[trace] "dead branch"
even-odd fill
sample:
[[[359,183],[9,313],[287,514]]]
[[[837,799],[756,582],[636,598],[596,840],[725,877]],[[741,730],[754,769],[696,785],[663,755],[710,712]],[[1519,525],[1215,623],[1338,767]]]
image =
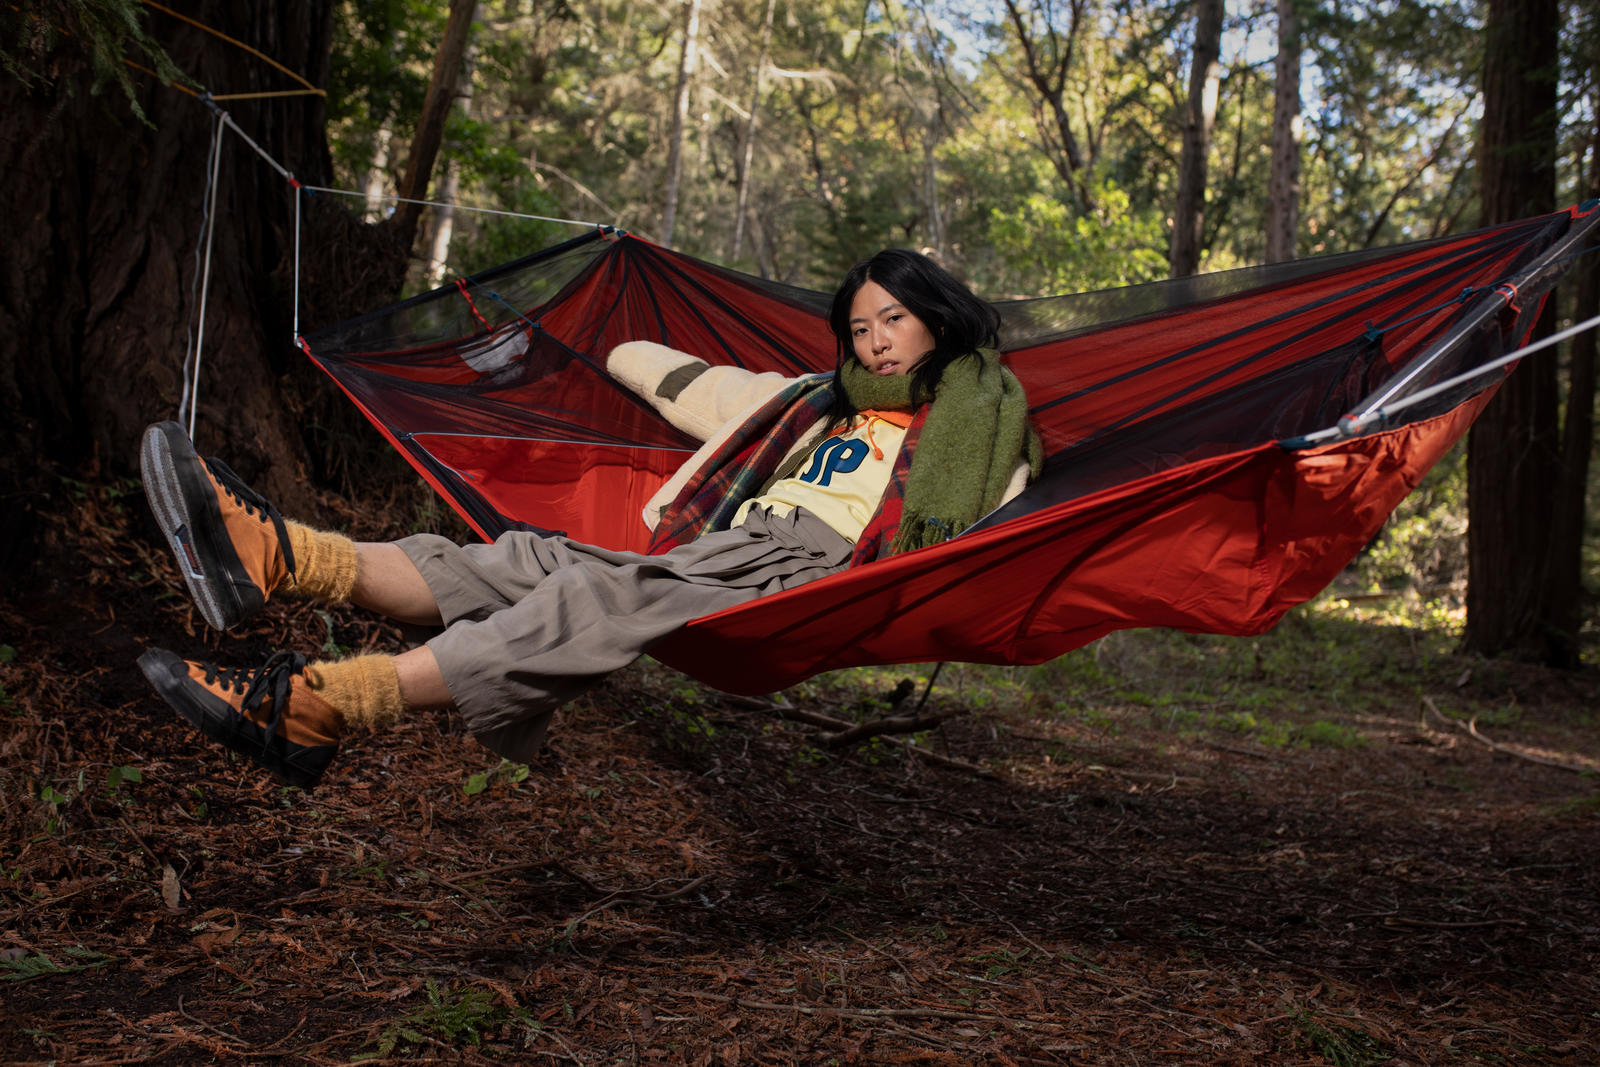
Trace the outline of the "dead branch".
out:
[[[1464,723],[1444,716],[1430,697],[1424,695],[1421,699],[1425,708],[1442,723],[1471,737],[1494,751],[1530,762],[1577,774],[1595,774],[1597,767],[1574,764],[1533,755],[1494,741],[1481,734],[1476,727],[1476,716]]]
[[[728,703],[753,710],[771,711],[786,719],[821,727],[834,732],[819,736],[823,743],[835,747],[833,739],[868,724],[858,724],[842,719],[776,702],[726,694],[723,698]],[[996,779],[1000,777],[989,769],[973,763],[937,753],[907,741],[884,736],[885,743],[895,745],[921,758],[938,765],[960,770],[988,779]],[[931,723],[942,719],[929,716],[923,720]],[[915,719],[919,717],[911,716],[900,719]],[[875,736],[881,736],[884,731],[879,731]],[[952,717],[944,714],[942,718]]]
[[[854,1009],[825,1005],[785,1004],[738,998],[698,990],[678,991],[677,995],[726,1003],[739,1008],[775,1011],[790,1011],[798,1014],[832,1016],[844,1018],[869,1019],[924,1018],[952,1021],[988,1022],[1024,1028],[1033,1026],[1063,1028],[1069,1025],[1064,1022],[933,1008],[864,1008]]]
[[[1498,926],[1515,926],[1522,927],[1528,925],[1525,921],[1517,919],[1496,919],[1461,921],[1427,920],[1395,916],[1385,916],[1384,926],[1450,929],[1463,929]]]
[[[947,720],[966,713],[965,709],[960,708],[927,715],[916,713],[905,715],[883,717],[853,726],[838,732],[822,735],[821,739],[829,748],[842,748],[868,739],[886,734],[913,733],[930,728]]]

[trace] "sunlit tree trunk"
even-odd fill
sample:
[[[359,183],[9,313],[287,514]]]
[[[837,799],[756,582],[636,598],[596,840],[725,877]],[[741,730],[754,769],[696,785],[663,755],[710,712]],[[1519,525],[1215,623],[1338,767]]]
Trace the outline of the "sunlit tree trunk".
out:
[[[660,243],[668,248],[673,245],[676,216],[678,207],[682,161],[682,144],[689,111],[692,80],[696,63],[700,10],[700,0],[685,0],[685,25],[683,45],[680,51],[675,103],[666,170],[665,193]]]
[[[1266,262],[1283,262],[1296,258],[1300,193],[1301,139],[1301,44],[1296,0],[1277,0],[1278,47],[1275,62],[1275,96],[1266,234]]]
[[[763,80],[777,0],[767,0],[758,54],[753,70],[750,103],[742,136],[734,233],[730,258],[737,259],[741,253],[746,221],[746,216]]]
[[[1555,665],[1576,665],[1574,588],[1560,589],[1557,576],[1568,569],[1555,563],[1549,523],[1559,484],[1561,441],[1558,425],[1557,361],[1533,356],[1512,372],[1471,432],[1468,457],[1469,509],[1469,581],[1464,649],[1486,655],[1511,653]],[[1485,30],[1484,101],[1479,157],[1483,225],[1491,225],[1554,210],[1557,143],[1557,37],[1561,22],[1557,0],[1490,0]],[[1552,298],[1534,334],[1549,334],[1554,315]]]
[[[1201,253],[1207,166],[1216,114],[1220,77],[1219,60],[1224,0],[1195,0],[1195,36],[1188,95],[1185,105],[1183,134],[1176,207],[1174,213],[1169,258],[1171,276],[1178,277],[1193,275],[1198,269]]]
[[[944,227],[938,189],[936,149],[938,142],[938,119],[936,109],[924,133],[924,196],[927,218],[927,242],[941,262],[948,262]]]
[[[450,250],[453,237],[454,203],[459,193],[460,180],[458,164],[447,161],[440,178],[438,197],[439,205],[434,208],[434,219],[427,262],[427,279],[430,286],[439,286],[447,275]],[[469,47],[464,63],[461,86],[458,96],[463,114],[470,114],[473,94],[473,72],[476,58],[475,49]]]
[[[1036,112],[1037,124],[1053,168],[1085,212],[1094,209],[1094,197],[1084,172],[1093,168],[1093,157],[1086,156],[1069,112],[1065,86],[1077,58],[1081,30],[1095,13],[1089,0],[1066,0],[1062,11],[1051,0],[1033,0],[1019,4],[1017,0],[1004,0],[1008,19],[1022,53],[1024,76],[1044,107]]]
[[[370,222],[379,222],[388,215],[390,206],[385,197],[387,189],[387,174],[392,131],[386,124],[377,130],[373,160],[362,186],[366,207],[365,218]]]

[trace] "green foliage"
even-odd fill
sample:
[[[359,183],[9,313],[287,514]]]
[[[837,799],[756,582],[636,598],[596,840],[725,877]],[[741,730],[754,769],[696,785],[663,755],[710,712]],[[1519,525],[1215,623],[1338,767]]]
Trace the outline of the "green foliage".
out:
[[[322,655],[329,658],[339,658],[349,655],[350,649],[337,642],[335,634],[335,624],[331,613],[324,609],[315,609],[315,613],[325,626],[325,638],[319,650]]]
[[[41,953],[21,956],[0,955],[0,981],[19,983],[52,976],[98,970],[113,962],[113,957],[79,946],[65,948],[63,955],[73,962],[59,962]]]
[[[91,73],[90,92],[98,94],[110,83],[120,89],[137,119],[150,125],[137,99],[130,62],[151,68],[163,85],[178,82],[192,85],[143,25],[148,9],[136,0],[59,0],[50,4],[16,6],[11,4],[0,5],[0,68],[29,88],[55,79],[52,69],[62,54],[75,54],[87,59]]]
[[[1034,296],[1085,291],[1155,280],[1166,276],[1167,267],[1159,213],[1150,209],[1135,216],[1128,194],[1108,178],[1096,185],[1096,207],[1088,214],[1076,214],[1068,203],[1037,191],[1010,208],[993,208],[988,238],[997,260],[1005,264],[1004,272],[992,283],[996,289],[1010,294]]]
[[[465,1043],[477,1048],[484,1036],[510,1021],[519,1021],[529,1030],[537,1029],[537,1024],[526,1011],[516,1006],[508,1007],[497,1005],[493,992],[466,985],[457,985],[445,988],[429,979],[426,986],[427,1004],[402,1016],[376,1039],[376,1049],[357,1056],[357,1060],[389,1058],[402,1047],[444,1043],[447,1047]]]
[[[527,780],[531,772],[527,765],[502,759],[495,767],[470,775],[463,785],[463,792],[468,798],[483,793],[493,782],[500,781],[514,788]]]
[[[1334,1067],[1370,1067],[1390,1061],[1395,1051],[1382,1040],[1355,1028],[1341,1025],[1324,1025],[1305,1010],[1295,1013],[1296,1021],[1316,1052]]]
[[[126,783],[139,783],[143,781],[142,770],[136,767],[124,765],[113,767],[108,774],[106,786],[107,792],[116,793]]]
[[[450,262],[456,273],[465,275],[537,252],[571,235],[573,231],[570,226],[543,220],[458,212],[456,219],[458,237],[452,242]],[[504,210],[556,218],[562,217],[563,205],[546,190],[525,176],[500,175],[483,187],[485,200]]]
[[[1433,236],[1454,228],[1474,194],[1473,182],[1457,180],[1470,165],[1474,144],[1475,101],[1481,50],[1481,5],[1465,0],[1358,0],[1350,4],[1310,6],[1304,17],[1303,37],[1308,49],[1308,87],[1322,102],[1307,114],[1303,252],[1338,251]]]
[[[1361,747],[1368,743],[1366,738],[1347,725],[1328,722],[1320,719],[1296,728],[1295,733],[1298,742],[1303,746],[1346,749]]]
[[[388,138],[398,129],[412,126],[423,105],[434,55],[446,23],[447,7],[424,0],[343,0],[337,10],[328,84],[329,138],[338,175],[351,183],[383,157],[383,165],[403,166],[405,153],[389,153]]]
[[[44,831],[46,835],[53,835],[60,829],[62,821],[62,808],[84,793],[87,785],[87,771],[80,769],[74,786],[63,782],[60,789],[54,784],[46,783],[40,788],[39,799],[44,804],[45,814]]]
[[[1251,638],[1198,635],[1166,630],[1121,630],[1039,666],[1010,668],[951,664],[941,676],[940,688],[960,686],[961,699],[977,707],[979,691],[989,688],[996,703],[1059,718],[1094,735],[1114,736],[1130,725],[1167,731],[1177,736],[1285,750],[1356,750],[1370,743],[1366,729],[1345,715],[1346,709],[1361,708],[1361,716],[1414,716],[1417,690],[1450,658],[1454,634],[1377,620],[1361,622],[1341,600],[1328,596],[1291,611],[1271,632]],[[868,691],[876,680],[862,679],[854,684]],[[836,686],[855,672],[837,672]]]
[[[1427,595],[1464,586],[1467,565],[1466,550],[1467,505],[1466,500],[1466,450],[1464,442],[1444,457],[1398,507],[1379,535],[1357,560],[1353,570],[1361,587],[1372,592],[1410,588]]]
[[[986,979],[994,980],[1026,969],[1029,960],[1033,953],[1032,949],[1025,949],[1014,951],[1003,948],[999,948],[979,956],[969,957],[969,962],[984,966]]]
[[[1071,24],[1053,6],[1021,1],[1029,48],[1038,56],[1071,56],[1060,78],[1065,109],[1058,115],[1027,76],[1024,43],[1002,7],[974,10],[939,0],[913,6],[835,1],[780,6],[769,42],[760,37],[766,0],[724,0],[706,12],[692,84],[674,241],[679,248],[786,281],[827,288],[851,262],[885,245],[929,247],[991,296],[1026,296],[1118,285],[1164,276],[1193,21],[1189,6],[1158,0],[1108,5]],[[482,0],[474,36],[470,104],[449,118],[442,158],[461,180],[458,200],[532,214],[607,222],[651,238],[661,217],[682,27],[677,6],[602,0],[534,5]],[[1469,199],[1480,15],[1469,0],[1358,0],[1342,6],[1302,5],[1306,88],[1302,252],[1336,251],[1441,232],[1457,224]],[[444,20],[443,6],[416,0],[343,0],[338,9],[329,101],[336,170],[349,187],[391,186],[406,156]],[[1251,263],[1261,258],[1273,100],[1274,19],[1258,4],[1228,15],[1206,213],[1207,269]],[[554,225],[457,214],[451,268],[463,274],[535,249],[568,231]],[[739,250],[732,251],[752,99],[757,116]],[[1057,124],[1072,127],[1080,159],[1068,160]]]

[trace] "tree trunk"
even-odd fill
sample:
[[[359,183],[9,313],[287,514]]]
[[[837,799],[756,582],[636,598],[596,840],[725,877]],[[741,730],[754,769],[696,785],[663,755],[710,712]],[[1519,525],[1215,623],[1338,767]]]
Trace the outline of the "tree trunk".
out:
[[[1201,252],[1207,165],[1216,112],[1220,78],[1219,56],[1223,15],[1223,0],[1195,0],[1195,38],[1188,97],[1186,103],[1177,195],[1170,249],[1170,272],[1173,277],[1185,277],[1197,273]]]
[[[1557,623],[1576,635],[1583,617],[1583,549],[1586,531],[1587,495],[1595,423],[1594,412],[1600,351],[1595,330],[1590,329],[1572,339],[1566,405],[1562,429],[1561,462],[1551,533],[1552,587],[1558,595],[1551,612]],[[1589,252],[1578,263],[1574,319],[1581,322],[1600,314],[1600,265],[1595,264],[1595,252]],[[1600,119],[1589,144],[1589,169],[1584,199],[1600,198]],[[1591,94],[1591,107],[1600,103],[1600,89]]]
[[[1086,0],[1068,0],[1063,11],[1058,11],[1053,3],[1029,3],[1025,10],[1014,0],[1006,0],[1007,15],[1022,53],[1024,75],[1050,113],[1047,119],[1042,109],[1036,110],[1036,121],[1053,167],[1083,212],[1093,212],[1096,201],[1084,172],[1093,170],[1095,157],[1085,158],[1067,110],[1064,89],[1078,52],[1079,34],[1085,23]],[[1067,21],[1063,30],[1055,20],[1063,14]]]
[[[665,183],[665,199],[660,244],[672,248],[678,203],[680,177],[682,166],[682,144],[690,103],[690,88],[695,67],[700,8],[700,0],[686,0],[684,40],[680,55],[673,121],[671,131]]]
[[[944,222],[939,197],[936,150],[939,136],[939,121],[937,108],[924,131],[924,196],[927,218],[927,242],[935,259],[942,264],[948,265],[949,260],[945,237]]]
[[[398,195],[401,199],[391,220],[398,242],[410,249],[415,239],[422,205],[405,202],[425,199],[431,173],[443,136],[446,119],[456,97],[472,23],[476,12],[477,0],[451,0],[444,38],[436,55],[423,112],[412,141],[406,172],[400,184]]]
[[[741,159],[738,175],[738,187],[734,234],[730,259],[737,260],[741,251],[746,221],[746,215],[763,78],[777,0],[767,0],[766,8],[757,59],[752,77],[751,99],[741,142]]]
[[[380,222],[389,215],[390,201],[386,200],[390,147],[393,133],[386,124],[378,128],[372,165],[368,170],[362,189],[365,201],[365,219],[369,222]]]
[[[79,477],[127,477],[136,474],[139,436],[148,421],[175,417],[182,389],[186,335],[196,303],[195,271],[213,118],[201,102],[140,75],[139,100],[152,125],[141,125],[117,94],[85,92],[91,74],[72,39],[63,38],[51,82],[25,91],[14,78],[0,77],[0,148],[11,172],[0,186],[0,217],[10,221],[0,299],[0,401],[10,416],[0,429],[0,564],[11,574],[35,546],[35,511],[53,505],[58,470]],[[348,409],[292,344],[288,300],[294,197],[291,187],[233,134],[224,132],[196,436],[203,453],[223,452],[237,471],[294,513],[316,514],[309,484],[316,475],[301,427],[325,421],[324,398]],[[306,325],[330,321],[399,279],[386,241],[325,198],[308,198],[305,215]],[[332,0],[208,1],[189,6],[192,16],[324,84],[330,44]],[[327,184],[331,169],[320,97],[228,101],[229,112],[244,131],[306,184]],[[148,26],[182,70],[217,92],[281,90],[283,77],[228,43],[154,12]],[[366,273],[366,289],[351,282],[350,262]]]
[[[438,205],[433,210],[434,215],[426,273],[427,285],[435,287],[442,284],[448,272],[448,263],[453,234],[453,204],[459,193],[459,169],[457,165],[447,163],[440,178]],[[458,94],[463,115],[470,116],[473,94],[472,78],[476,60],[475,49],[469,47],[464,63],[461,88]]]
[[[1569,570],[1554,561],[1549,524],[1557,492],[1562,449],[1557,423],[1557,362],[1535,356],[1514,369],[1475,426],[1469,440],[1469,580],[1463,649],[1485,655],[1511,653],[1559,666],[1576,665],[1574,588],[1560,589],[1557,576]],[[1479,159],[1483,225],[1491,225],[1554,210],[1557,142],[1557,36],[1561,22],[1557,0],[1490,0],[1485,32],[1484,103]],[[1547,305],[1533,336],[1548,335],[1554,316],[1553,298]]]
[[[1275,92],[1266,240],[1266,261],[1272,263],[1289,261],[1296,258],[1300,191],[1301,135],[1300,92],[1302,47],[1295,0],[1277,0],[1278,45],[1275,63]]]

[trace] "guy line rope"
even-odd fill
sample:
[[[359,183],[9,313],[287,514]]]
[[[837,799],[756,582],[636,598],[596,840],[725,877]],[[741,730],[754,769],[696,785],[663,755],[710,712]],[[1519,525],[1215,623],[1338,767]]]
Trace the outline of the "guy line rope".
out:
[[[215,120],[207,165],[201,223],[202,239],[196,250],[196,273],[191,285],[191,301],[195,283],[199,285],[200,297],[191,314],[190,339],[184,362],[184,385],[178,420],[193,437],[199,397],[199,377],[203,351],[205,320],[211,270],[211,250],[216,218],[216,199],[224,128],[232,131],[295,190],[291,342],[303,349],[307,348],[299,327],[302,196],[309,194],[326,194],[437,207],[591,228],[604,228],[604,224],[591,221],[553,217],[471,205],[385,195],[373,197],[366,193],[330,187],[304,184],[252,138],[207,94],[197,96],[213,113]],[[477,284],[470,276],[464,276],[461,282]]]

